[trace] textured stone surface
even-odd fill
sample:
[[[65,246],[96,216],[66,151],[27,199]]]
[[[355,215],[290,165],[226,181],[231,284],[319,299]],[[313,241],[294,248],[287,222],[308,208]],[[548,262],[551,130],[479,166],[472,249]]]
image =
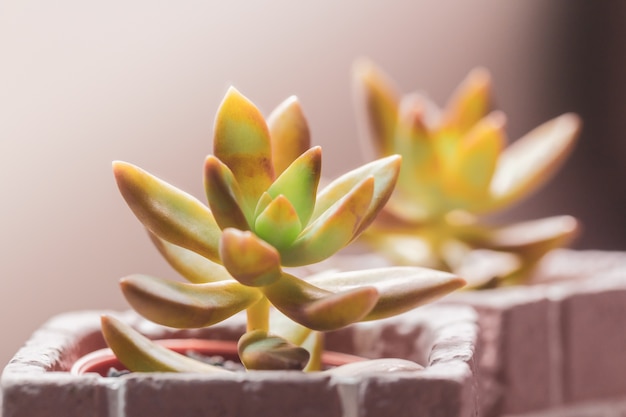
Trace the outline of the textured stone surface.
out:
[[[380,376],[369,379],[363,384],[360,390],[359,416],[366,417],[392,416],[397,417],[428,416],[436,417],[461,416],[472,416],[476,412],[466,403],[473,401],[473,394],[468,385],[464,383],[470,372],[468,368],[466,375],[458,375],[458,379],[449,377],[456,372],[450,370],[445,377],[429,377],[415,378],[409,375],[393,375]]]
[[[563,336],[564,383],[564,396],[566,402],[604,399],[612,397],[626,397],[626,288],[618,290],[609,290],[596,293],[584,293],[571,296],[564,300],[562,304],[563,320],[562,324]]]
[[[521,414],[516,414],[515,417],[626,417],[626,400],[611,400],[609,401],[594,401],[561,406],[554,408]],[[506,415],[502,417],[513,417],[513,415]]]
[[[552,341],[557,330],[549,318],[553,302],[545,298],[544,292],[535,288],[508,288],[502,289],[460,294],[451,298],[450,302],[467,303],[476,308],[480,316],[480,344],[482,348],[479,359],[479,376],[481,407],[484,416],[494,416],[503,413],[516,413],[546,408],[555,405],[560,391],[557,381],[560,377],[559,369],[552,366]]]
[[[78,417],[109,417],[108,392],[108,387],[93,377],[75,377],[66,373],[54,372],[40,374],[36,377],[32,375],[12,375],[9,370],[9,376],[3,378],[3,408],[2,417],[44,417],[55,416]]]
[[[473,416],[478,413],[473,373],[477,334],[477,315],[473,309],[461,306],[428,306],[413,312],[378,322],[366,323],[329,335],[329,344],[373,359],[392,356],[420,362],[426,369],[406,361],[387,361],[394,367],[380,371],[381,362],[374,362],[379,369],[375,372],[358,367],[350,372],[331,371],[313,374],[294,372],[251,372],[222,376],[191,374],[132,374],[118,378],[102,378],[93,374],[81,376],[70,375],[67,371],[79,356],[104,345],[99,328],[100,311],[63,315],[53,319],[36,332],[5,369],[2,376],[3,417],[40,416],[134,417],[141,416],[224,416],[356,417],[381,415],[382,409],[388,409],[392,416],[443,415],[457,417]],[[130,312],[119,315],[152,338],[193,337],[214,337],[222,339],[235,339],[243,330],[243,317],[237,317],[213,328],[194,331],[176,331],[152,324]],[[393,395],[394,401],[389,404],[389,395]]]
[[[282,416],[305,417],[342,417],[342,406],[337,388],[331,382],[330,376],[321,374],[305,375],[304,379],[302,374],[294,371],[281,373],[267,371],[263,372],[253,372],[248,375],[243,384],[245,399],[242,405],[242,416]]]
[[[452,294],[445,302],[471,305],[479,311],[480,335],[478,362],[479,393],[482,415],[489,417],[503,415],[531,415],[549,410],[561,410],[579,403],[626,397],[626,368],[620,364],[626,364],[626,253],[615,252],[558,250],[547,256],[538,269],[532,286]]]
[[[198,417],[211,416],[232,417],[240,415],[244,401],[242,385],[235,377],[229,378],[223,376],[216,378],[204,376],[185,374],[164,374],[162,375],[133,375],[125,378],[123,400],[118,405],[122,415],[128,417],[160,416],[165,417]]]

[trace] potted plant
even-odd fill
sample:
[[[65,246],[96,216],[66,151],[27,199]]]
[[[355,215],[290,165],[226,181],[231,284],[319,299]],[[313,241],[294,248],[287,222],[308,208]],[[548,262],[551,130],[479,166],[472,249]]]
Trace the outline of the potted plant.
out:
[[[552,409],[565,415],[587,402],[590,415],[607,415],[605,407],[626,391],[626,379],[617,363],[625,359],[623,337],[625,304],[624,254],[593,251],[554,250],[569,242],[578,233],[578,222],[570,216],[560,216],[502,226],[482,224],[480,218],[517,201],[547,181],[571,152],[580,129],[580,120],[575,114],[566,114],[546,122],[505,148],[504,114],[490,107],[491,77],[484,68],[473,69],[456,91],[443,111],[422,94],[399,94],[390,77],[370,61],[362,60],[354,68],[356,100],[365,132],[379,155],[400,154],[404,158],[397,186],[388,203],[371,227],[362,236],[361,243],[380,258],[378,264],[425,265],[455,272],[468,280],[470,288],[478,291],[461,291],[445,301],[469,305],[479,312],[482,350],[478,358],[481,390],[481,414],[487,416],[516,414]],[[603,326],[594,325],[594,318],[602,322]],[[342,268],[336,258],[333,265]]]
[[[135,374],[119,378],[101,378],[89,373],[70,377],[81,378],[91,404],[97,403],[98,412],[110,412],[112,406],[125,410],[126,415],[135,415],[128,403],[151,403],[155,399],[131,398],[130,392],[151,391],[150,384],[164,384],[174,397],[185,395],[186,384],[207,384],[220,392],[243,380],[243,387],[269,381],[269,385],[304,384],[297,389],[300,400],[308,392],[321,392],[315,403],[330,398],[331,414],[366,408],[360,390],[365,390],[369,399],[383,396],[369,392],[380,384],[385,392],[405,380],[410,387],[403,398],[412,407],[429,407],[415,402],[410,393],[429,380],[442,381],[456,399],[452,406],[457,416],[469,413],[475,402],[467,400],[476,327],[453,336],[440,328],[423,337],[426,347],[419,355],[427,365],[447,365],[416,377],[422,367],[409,360],[391,359],[344,365],[327,371],[293,374],[293,370],[321,371],[323,354],[322,337],[325,331],[353,341],[374,330],[367,322],[382,319],[384,329],[407,324],[406,316],[393,317],[442,296],[464,285],[464,280],[453,274],[417,267],[396,267],[346,272],[330,271],[303,279],[297,277],[299,267],[324,260],[355,239],[372,222],[389,197],[398,176],[400,157],[390,156],[348,172],[318,192],[321,167],[321,148],[309,148],[309,132],[298,102],[292,97],[276,109],[266,122],[258,109],[235,89],[230,88],[220,107],[215,121],[214,154],[207,157],[203,171],[209,206],[132,164],[114,162],[114,173],[121,193],[167,261],[190,282],[185,283],[141,275],[128,276],[121,281],[121,289],[134,310],[156,324],[166,338],[198,337],[224,331],[232,340],[234,328],[238,331],[237,355],[246,369],[258,371],[247,377],[178,353],[154,341],[155,333],[138,331],[146,322],[131,323],[113,314],[101,315],[102,335],[94,332],[93,316],[79,332],[80,340],[91,340],[90,348],[82,346],[36,366],[17,360],[3,374],[5,417],[40,410],[35,404],[21,410],[14,405],[24,401],[26,388],[20,371],[49,374],[56,370],[67,370],[68,362],[102,344],[102,336],[121,363]],[[268,393],[273,399],[255,401],[263,407],[311,416],[308,406],[301,410],[291,403],[284,409],[282,393]],[[455,310],[468,323],[475,318],[470,311]],[[449,339],[438,353],[433,338]],[[236,323],[245,309],[246,326]],[[384,375],[392,370],[399,375],[387,381]],[[68,342],[65,338],[54,346],[67,349]],[[450,349],[450,340],[462,341],[461,346]],[[228,318],[236,325],[215,326]],[[114,403],[102,402],[102,395],[115,398]],[[336,397],[360,398],[356,404]],[[180,381],[169,372],[182,372]],[[346,327],[362,321],[364,327]],[[193,407],[205,400],[192,400]],[[413,338],[403,344],[413,345]],[[158,372],[148,377],[146,371]]]
[[[74,416],[107,417],[113,415],[131,417],[150,416],[185,416],[217,415],[229,417],[253,415],[258,416],[288,415],[294,417],[316,416],[333,417],[353,416],[372,417],[388,412],[398,415],[439,415],[467,417],[476,415],[478,405],[477,378],[474,372],[478,330],[476,313],[469,307],[429,305],[411,312],[375,322],[364,322],[327,334],[327,348],[332,349],[345,349],[366,358],[396,357],[423,364],[425,369],[389,372],[389,361],[384,361],[384,370],[375,367],[359,374],[342,366],[331,372],[265,371],[206,373],[136,372],[120,377],[103,377],[95,373],[77,375],[69,372],[71,365],[84,355],[105,346],[100,326],[100,316],[111,313],[152,339],[173,339],[180,338],[236,340],[246,328],[245,315],[236,315],[220,324],[200,329],[178,330],[157,325],[144,319],[133,312],[88,311],[67,313],[54,317],[37,330],[5,368],[2,375],[3,417],[39,417]],[[342,368],[349,371],[347,375],[341,372]]]
[[[122,291],[133,308],[151,321],[174,328],[195,328],[213,325],[245,309],[249,325],[238,345],[239,356],[246,369],[299,369],[320,370],[321,332],[333,331],[357,322],[381,319],[405,312],[462,286],[464,281],[452,274],[412,267],[401,267],[326,274],[304,280],[284,270],[322,261],[352,241],[372,222],[391,194],[400,168],[400,157],[390,156],[348,172],[318,192],[321,169],[321,147],[309,148],[308,128],[298,102],[293,98],[286,101],[266,121],[252,102],[231,87],[219,108],[215,124],[214,153],[205,159],[204,177],[208,206],[136,166],[121,162],[114,162],[114,173],[122,195],[169,263],[191,282],[187,284],[141,275],[126,276],[121,282]],[[150,371],[179,370],[175,364],[178,358],[183,370],[188,370],[189,360],[150,343],[114,318],[103,317],[103,334],[108,344],[122,362],[132,370]],[[270,305],[287,318],[283,325],[270,333]],[[301,348],[309,338],[311,349]]]

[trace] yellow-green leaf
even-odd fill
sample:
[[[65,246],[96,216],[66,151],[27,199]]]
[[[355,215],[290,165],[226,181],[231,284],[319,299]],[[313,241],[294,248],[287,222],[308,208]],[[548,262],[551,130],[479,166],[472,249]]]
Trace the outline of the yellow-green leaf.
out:
[[[256,206],[254,213],[254,219],[256,219],[267,207],[273,200],[272,196],[271,196],[266,192],[264,192],[259,199]],[[254,222],[251,223],[254,224]]]
[[[215,122],[214,135],[214,153],[217,158],[227,165],[234,175],[240,187],[245,206],[245,212],[253,211],[259,197],[270,186],[274,176],[271,158],[270,134],[265,120],[257,107],[250,101],[235,89],[231,87],[228,91],[219,108]]]
[[[274,182],[267,191],[273,199],[280,195],[284,195],[294,207],[303,226],[307,224],[314,210],[318,185],[321,171],[321,147],[315,147],[308,150],[298,157]]]
[[[425,105],[422,97],[412,94],[404,97],[401,102],[399,116],[395,138],[394,148],[395,152],[402,156],[402,164],[394,197],[407,202],[401,206],[403,217],[413,220],[422,220],[426,213],[432,212],[437,205],[436,201],[438,196],[436,189],[439,183],[439,174],[438,170],[440,163],[437,153],[424,120]]]
[[[403,159],[403,163],[428,174],[433,172],[437,165],[437,157],[433,145],[429,136],[429,130],[424,121],[424,105],[422,97],[416,94],[411,94],[404,97],[401,102],[398,118],[398,124],[395,136],[394,149],[395,153],[400,154]]]
[[[124,162],[116,161],[113,165],[113,170],[119,188],[128,205],[140,221],[153,233],[170,242],[198,253],[214,261],[219,261],[218,250],[221,231],[208,207],[190,195],[135,166]]]
[[[363,110],[363,123],[366,124],[378,154],[387,156],[393,154],[393,142],[398,112],[398,94],[392,80],[370,61],[363,59],[356,62],[353,69],[354,89],[357,102]]]
[[[383,208],[388,201],[394,190],[399,175],[402,158],[396,155],[385,158],[386,165],[384,169],[373,174],[374,182],[373,194],[370,203],[362,220],[353,236],[353,239],[357,238],[374,220],[378,214]]]
[[[438,271],[432,269],[415,267],[391,267],[320,275],[309,280],[312,284],[332,292],[349,290],[366,286],[376,288],[379,295],[378,301],[373,309],[363,320],[376,320],[397,315],[433,301],[465,285],[465,280],[450,273]]]
[[[579,132],[581,123],[579,117],[574,114],[568,113],[551,120],[534,129],[505,149],[499,159],[491,185],[491,192],[494,202],[493,209],[509,204],[526,196],[543,184],[557,171],[572,150]]]
[[[261,370],[303,370],[309,360],[309,352],[304,348],[297,346],[278,336],[274,335],[268,335],[264,330],[254,330],[243,335],[238,342],[238,348],[239,356],[246,369]]]
[[[175,328],[195,328],[206,327],[222,321],[253,304],[261,297],[261,293],[256,289],[244,286],[232,279],[218,282],[201,284],[192,284],[162,279],[145,275],[136,274],[126,277],[119,282],[125,298],[137,312],[146,318],[156,323]]]
[[[378,294],[376,289],[370,286],[350,289],[342,292],[335,293],[322,289],[284,272],[281,278],[271,285],[261,288],[264,294],[276,308],[293,320],[310,329],[320,331],[329,331],[338,329],[361,320],[368,314],[375,305],[378,299]]]
[[[228,373],[225,369],[197,361],[159,345],[139,333],[128,325],[113,317],[104,315],[101,319],[102,332],[107,344],[123,364],[130,370],[134,372],[179,372]]]
[[[256,219],[255,226],[255,233],[261,238],[280,251],[281,250],[288,247],[296,238],[302,230],[302,226],[296,210],[288,199],[283,195],[279,195],[262,211]]]
[[[460,141],[458,150],[447,162],[443,167],[442,174],[442,184],[447,194],[455,206],[476,211],[483,206],[489,205],[489,188],[498,159],[506,141],[504,129],[505,117],[501,112],[493,112],[477,123]]]
[[[309,128],[298,99],[294,95],[279,105],[270,115],[267,120],[270,133],[272,152],[272,159],[274,170],[276,176],[280,175],[293,161],[310,147],[310,133]]]
[[[375,181],[372,200],[366,216],[368,220],[372,220],[387,200],[392,192],[397,180],[399,174],[401,163],[401,157],[398,155],[394,155],[379,159],[361,166],[344,174],[330,183],[320,191],[316,203],[312,219],[316,219],[324,213],[341,199],[366,177],[373,176]]]
[[[281,275],[280,256],[277,250],[272,246],[255,235],[251,232],[229,228],[224,230],[220,245],[220,253],[223,264],[230,274],[241,283],[248,286],[262,286],[270,284],[278,279]]]
[[[517,223],[493,229],[485,233],[481,241],[470,242],[494,250],[512,252],[525,257],[538,258],[550,250],[567,244],[579,233],[579,225],[577,220],[571,216],[564,215],[545,218]]]
[[[238,183],[230,169],[213,155],[209,155],[206,159],[204,168],[205,176],[205,189],[209,205],[217,223],[222,230],[228,227],[234,227],[243,230],[248,230],[249,226],[249,222],[252,218],[252,212],[248,211],[248,219],[242,208],[242,198]]]
[[[148,231],[150,237],[153,242],[161,254],[173,268],[185,278],[193,283],[206,283],[227,280],[232,278],[225,268],[222,265],[212,261],[194,252],[168,242]]]
[[[487,69],[478,67],[472,70],[453,94],[449,102],[446,107],[442,124],[442,129],[454,131],[458,135],[462,135],[470,129],[481,119],[486,115],[489,110],[490,105],[491,83],[491,77]]]
[[[308,226],[302,232],[289,248],[281,251],[282,263],[287,266],[300,266],[318,262],[329,257],[349,243],[358,231],[360,225],[367,213],[371,203],[374,190],[374,177],[370,176],[359,183],[347,194]]]

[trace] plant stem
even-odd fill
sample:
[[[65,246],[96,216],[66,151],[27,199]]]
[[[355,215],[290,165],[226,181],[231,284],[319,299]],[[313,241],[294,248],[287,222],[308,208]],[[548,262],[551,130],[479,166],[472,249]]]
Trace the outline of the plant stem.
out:
[[[316,331],[312,331],[307,339],[303,345],[310,353],[310,357],[309,361],[304,369],[305,373],[306,372],[322,371],[322,355],[324,346],[324,337],[323,333]]]
[[[266,297],[262,297],[261,299],[251,306],[246,310],[247,316],[247,331],[260,330],[268,331],[269,327],[269,315],[270,305],[269,301]]]

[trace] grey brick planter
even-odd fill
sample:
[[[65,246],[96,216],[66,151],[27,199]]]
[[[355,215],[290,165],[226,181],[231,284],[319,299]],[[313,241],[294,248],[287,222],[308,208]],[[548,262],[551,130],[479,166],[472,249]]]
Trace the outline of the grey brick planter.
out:
[[[614,252],[559,250],[548,255],[537,270],[535,278],[536,285],[525,287],[514,287],[475,292],[458,292],[445,299],[446,303],[459,303],[472,306],[479,312],[481,353],[478,358],[481,415],[488,417],[505,415],[544,416],[609,417],[626,415],[626,253]]]
[[[471,306],[479,313],[479,348],[475,355],[478,408],[478,415],[482,417],[515,416],[534,417],[626,417],[626,252],[557,250],[547,255],[536,270],[532,285],[480,291],[458,291],[442,299],[438,304]],[[357,253],[332,259],[323,268],[354,269],[355,262],[361,267],[385,267],[389,262],[375,255],[361,256]]]
[[[37,331],[6,367],[2,373],[3,417],[61,417],[209,416],[370,417],[383,415],[404,416],[452,416],[467,417],[477,415],[476,381],[473,373],[477,334],[477,315],[472,308],[461,306],[429,306],[395,318],[359,325],[328,335],[328,348],[373,358],[388,357],[401,357],[426,365],[425,370],[347,375],[336,373],[305,374],[294,372],[253,372],[214,376],[190,374],[132,374],[118,378],[104,378],[94,374],[79,376],[72,375],[67,371],[78,357],[105,346],[98,329],[100,312],[70,313],[53,318]],[[128,312],[122,316],[152,338],[201,337],[233,340],[241,333],[243,321],[236,318],[223,325],[196,331],[175,331],[153,325]]]

